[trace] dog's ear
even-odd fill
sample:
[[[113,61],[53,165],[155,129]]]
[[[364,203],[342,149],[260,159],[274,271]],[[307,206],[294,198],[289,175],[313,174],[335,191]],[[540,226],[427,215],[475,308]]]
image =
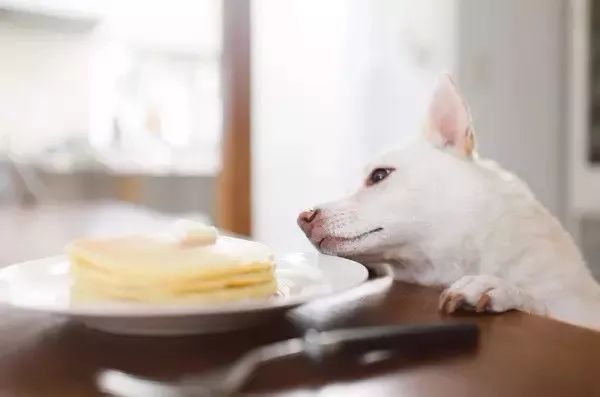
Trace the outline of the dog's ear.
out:
[[[474,151],[475,145],[474,133],[471,124],[471,116],[468,107],[460,95],[456,86],[450,76],[445,74],[440,77],[433,94],[427,115],[425,131],[426,136],[429,141],[436,146],[443,148],[447,148],[464,157],[471,157]]]

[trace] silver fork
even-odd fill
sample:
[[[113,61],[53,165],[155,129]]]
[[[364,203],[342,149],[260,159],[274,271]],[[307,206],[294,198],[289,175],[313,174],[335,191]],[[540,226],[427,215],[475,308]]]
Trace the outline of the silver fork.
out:
[[[292,339],[267,345],[250,351],[232,363],[189,378],[184,378],[176,383],[170,383],[154,381],[138,377],[118,371],[112,370],[105,371],[99,376],[98,383],[103,391],[121,397],[218,397],[231,396],[241,389],[259,365],[279,358],[296,356],[301,354],[304,350],[303,338]]]
[[[434,348],[461,348],[472,347],[478,340],[478,327],[470,323],[459,323],[415,326],[390,326],[368,327],[321,332],[311,330],[302,338],[295,338],[263,346],[250,351],[231,364],[206,373],[183,379],[175,383],[159,382],[145,379],[114,370],[107,370],[100,374],[98,383],[102,391],[116,396],[125,397],[221,397],[230,396],[241,390],[257,368],[264,363],[283,358],[304,355],[314,362],[318,363],[332,356],[340,354],[348,354],[359,357],[377,351],[386,351],[394,353],[410,350],[414,350],[420,346],[430,351]]]

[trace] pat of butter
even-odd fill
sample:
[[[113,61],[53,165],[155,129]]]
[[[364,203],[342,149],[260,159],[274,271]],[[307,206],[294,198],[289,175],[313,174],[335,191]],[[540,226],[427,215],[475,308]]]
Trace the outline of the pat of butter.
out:
[[[176,222],[174,229],[176,238],[180,244],[187,246],[210,245],[216,242],[218,235],[217,229],[213,226],[188,220],[181,220]]]

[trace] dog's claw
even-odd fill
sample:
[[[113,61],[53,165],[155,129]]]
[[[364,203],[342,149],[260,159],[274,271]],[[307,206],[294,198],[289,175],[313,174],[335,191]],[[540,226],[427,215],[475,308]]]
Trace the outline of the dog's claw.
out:
[[[448,303],[447,308],[447,312],[449,313],[453,313],[458,309],[464,305],[465,301],[465,297],[461,294],[456,294],[452,295]]]
[[[448,290],[444,290],[441,294],[439,299],[438,306],[438,310],[444,312],[447,301],[449,297],[449,293]]]
[[[447,291],[443,291],[440,297],[439,304],[439,310],[448,314],[453,313],[458,309],[465,305],[465,297],[461,294],[454,294]]]
[[[486,293],[484,293],[480,298],[477,303],[475,307],[476,312],[480,312],[479,313],[488,311],[490,307],[491,301],[491,297]]]

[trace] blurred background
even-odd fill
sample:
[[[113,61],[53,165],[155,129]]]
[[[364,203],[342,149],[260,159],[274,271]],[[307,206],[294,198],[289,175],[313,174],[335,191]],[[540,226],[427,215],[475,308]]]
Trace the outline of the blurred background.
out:
[[[527,181],[542,202],[562,220],[581,246],[594,271],[600,276],[600,46],[600,3],[586,0],[372,0],[0,0],[0,231],[4,240],[0,264],[56,253],[65,241],[83,235],[158,227],[173,216],[201,219],[265,242],[280,250],[310,250],[294,221],[301,209],[347,194],[361,183],[363,166],[380,151],[418,130],[427,99],[439,73],[451,71],[471,107],[481,155],[494,158]]]

